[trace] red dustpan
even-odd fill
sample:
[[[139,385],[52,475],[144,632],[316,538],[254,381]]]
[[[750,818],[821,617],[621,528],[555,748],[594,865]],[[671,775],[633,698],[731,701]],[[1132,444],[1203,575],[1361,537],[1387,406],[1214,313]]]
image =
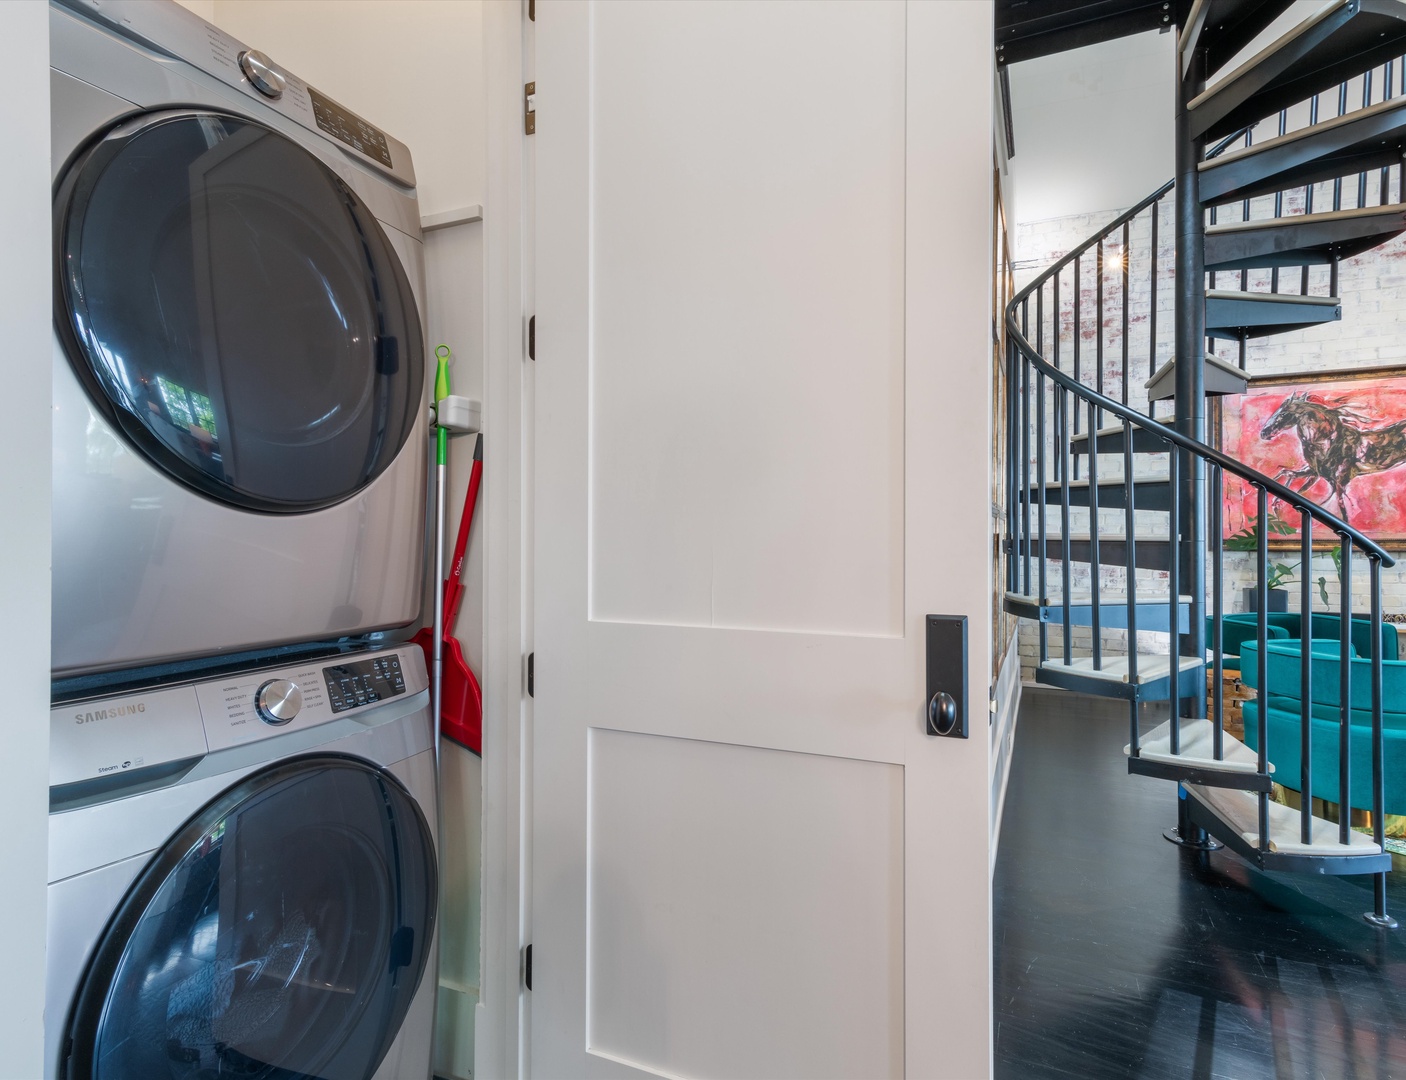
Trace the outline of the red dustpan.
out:
[[[441,734],[481,756],[482,738],[482,706],[480,685],[465,659],[460,643],[451,634],[463,594],[462,569],[481,479],[482,465],[482,438],[480,434],[476,439],[473,466],[448,577],[444,584],[443,621],[443,659],[440,708]],[[412,639],[425,653],[427,668],[433,668],[433,627],[424,627]]]

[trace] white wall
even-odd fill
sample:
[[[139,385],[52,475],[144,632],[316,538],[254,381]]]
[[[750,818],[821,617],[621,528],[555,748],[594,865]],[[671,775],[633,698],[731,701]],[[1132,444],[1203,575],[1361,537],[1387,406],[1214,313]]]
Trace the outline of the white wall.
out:
[[[1011,167],[1015,178],[1016,220],[1013,224],[1130,206],[1172,177],[1174,170],[1174,121],[1175,34],[1154,31],[1010,65],[1010,76],[1015,152]]]
[[[4,975],[0,988],[0,1076],[31,1079],[42,1073],[47,853],[50,590],[51,354],[48,13],[44,0],[14,0],[0,5],[0,40],[5,42],[9,78],[26,91],[0,96],[0,137],[6,146],[6,166],[0,173],[0,323],[3,332],[6,393],[0,427],[0,504],[4,509],[4,526],[0,530],[0,645],[7,668],[6,717],[0,728],[0,761],[7,763],[4,791],[5,822],[0,837],[0,861],[4,876],[0,896],[0,925],[5,926]]]

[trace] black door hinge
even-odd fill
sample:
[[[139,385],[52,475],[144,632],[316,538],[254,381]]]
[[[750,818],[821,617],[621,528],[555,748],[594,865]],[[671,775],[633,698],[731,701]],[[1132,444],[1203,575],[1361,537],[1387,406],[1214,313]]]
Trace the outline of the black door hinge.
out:
[[[532,988],[532,970],[533,948],[529,943],[525,948],[524,953],[524,982],[526,989],[530,991]]]
[[[527,690],[529,697],[535,697],[535,652],[529,654],[527,661]]]
[[[535,361],[535,316],[529,317],[528,336],[528,351],[529,359]]]

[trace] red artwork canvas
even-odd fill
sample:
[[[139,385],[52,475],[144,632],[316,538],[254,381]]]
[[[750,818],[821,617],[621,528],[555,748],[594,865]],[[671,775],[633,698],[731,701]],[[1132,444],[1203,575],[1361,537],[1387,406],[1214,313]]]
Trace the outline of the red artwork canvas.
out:
[[[1374,376],[1291,382],[1287,379],[1260,380],[1246,396],[1222,398],[1222,446],[1226,453],[1300,492],[1378,542],[1406,542],[1406,371]],[[1229,537],[1255,521],[1256,493],[1238,478],[1226,476],[1224,492],[1224,536]],[[1270,512],[1296,527],[1294,533],[1275,538],[1282,544],[1297,542],[1299,515],[1290,507],[1271,499]],[[1332,531],[1320,525],[1313,537],[1333,541]]]

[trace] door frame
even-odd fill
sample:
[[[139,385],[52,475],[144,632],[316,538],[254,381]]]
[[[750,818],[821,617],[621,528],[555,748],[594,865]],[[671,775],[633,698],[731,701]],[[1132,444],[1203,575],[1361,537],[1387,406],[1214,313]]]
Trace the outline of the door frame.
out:
[[[483,755],[481,991],[475,1017],[474,1075],[507,1078],[527,1075],[523,951],[529,940],[530,817],[523,810],[530,800],[532,704],[527,692],[527,657],[531,649],[532,571],[532,478],[528,449],[533,443],[532,363],[527,354],[527,328],[533,280],[529,141],[524,132],[524,85],[533,67],[529,0],[514,2],[482,5],[486,124],[486,155],[483,227],[484,349],[483,415],[485,474],[482,491],[483,595]]]

